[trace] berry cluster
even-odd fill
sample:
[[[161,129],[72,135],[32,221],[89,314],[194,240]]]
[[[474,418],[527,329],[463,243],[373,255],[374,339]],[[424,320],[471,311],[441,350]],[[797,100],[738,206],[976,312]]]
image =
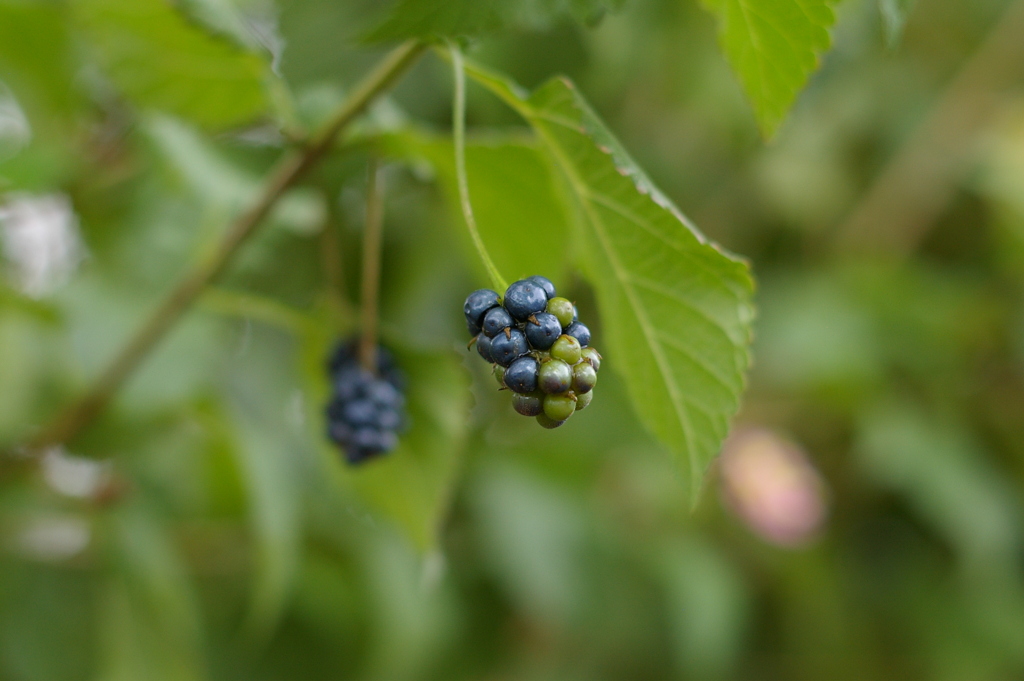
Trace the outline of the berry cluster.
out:
[[[558,428],[576,411],[583,409],[591,403],[602,356],[590,346],[590,330],[578,320],[574,304],[565,298],[557,297],[554,285],[543,276],[533,276],[509,285],[503,299],[494,291],[486,289],[475,291],[467,297],[464,308],[469,333],[473,335],[480,356],[494,365],[494,372],[499,384],[513,391],[513,407],[519,414],[535,417],[544,428]]]
[[[356,340],[339,345],[328,362],[333,395],[326,408],[328,437],[345,451],[346,460],[353,465],[393,450],[398,443],[398,433],[405,423],[404,377],[395,364],[393,356],[381,346],[376,351],[377,373],[370,372],[359,363]]]

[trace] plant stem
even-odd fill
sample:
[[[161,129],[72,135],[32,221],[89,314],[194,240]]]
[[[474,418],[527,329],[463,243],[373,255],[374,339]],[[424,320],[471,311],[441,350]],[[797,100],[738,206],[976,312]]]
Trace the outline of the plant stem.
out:
[[[503,294],[508,285],[501,276],[486,249],[478,231],[469,195],[465,156],[465,109],[465,75],[462,54],[455,42],[449,41],[448,45],[452,60],[454,76],[453,128],[457,182],[461,207],[465,221],[477,251],[484,263],[492,282],[499,294]]]
[[[325,190],[324,195],[327,211],[321,235],[321,257],[326,290],[326,299],[330,312],[332,323],[340,327],[344,320],[351,320],[355,315],[346,291],[342,258],[342,250],[339,234],[340,225],[336,203],[330,192]]]
[[[364,368],[376,374],[376,358],[379,290],[380,280],[383,220],[383,202],[380,173],[376,159],[370,159],[368,171],[367,198],[363,243],[363,259],[361,290],[361,332],[359,348],[359,359]]]
[[[354,88],[345,102],[303,150],[286,155],[270,173],[259,196],[253,205],[230,225],[216,251],[186,274],[102,373],[85,395],[62,412],[28,444],[28,452],[34,453],[53,445],[71,440],[96,418],[124,383],[190,307],[206,286],[224,271],[238,250],[286,191],[327,154],[338,135],[403,73],[412,65],[426,48],[421,42],[410,41],[394,49]]]

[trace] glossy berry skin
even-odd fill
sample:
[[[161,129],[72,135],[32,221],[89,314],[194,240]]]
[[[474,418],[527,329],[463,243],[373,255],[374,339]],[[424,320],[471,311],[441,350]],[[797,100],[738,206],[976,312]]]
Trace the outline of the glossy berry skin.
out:
[[[569,394],[560,394],[558,395],[550,394],[544,397],[543,408],[544,414],[554,421],[563,421],[569,418],[576,411],[576,401],[575,397]]]
[[[525,326],[525,332],[528,340],[533,348],[540,350],[548,350],[561,333],[561,325],[555,316],[545,311],[531,316]]]
[[[470,294],[466,299],[464,306],[464,312],[467,322],[471,326],[481,326],[483,317],[487,311],[494,307],[499,305],[499,296],[495,291],[487,289],[480,289]]]
[[[476,344],[479,355],[486,361],[492,363],[495,361],[492,353],[492,341],[485,334],[481,333],[477,337]]]
[[[505,309],[518,321],[526,321],[530,315],[543,311],[547,304],[547,295],[543,288],[534,282],[527,280],[520,280],[510,285],[505,293],[504,302]]]
[[[575,409],[577,411],[583,410],[590,404],[592,400],[594,395],[593,391],[577,395],[577,399]]]
[[[555,287],[551,281],[545,277],[538,275],[534,275],[527,278],[527,280],[532,281],[543,289],[548,299],[554,298],[556,295]]]
[[[562,426],[565,422],[565,420],[554,420],[542,413],[536,417],[537,422],[543,427],[547,429],[554,429]]]
[[[493,337],[506,328],[513,326],[515,322],[511,316],[504,308],[499,306],[493,308],[486,312],[483,319],[482,326],[483,332],[489,337]]]
[[[505,367],[509,366],[512,362],[526,354],[529,350],[526,337],[520,329],[513,328],[507,333],[499,333],[493,339],[489,339],[489,345],[492,361]]]
[[[580,322],[574,321],[565,329],[565,334],[573,337],[577,339],[581,347],[586,347],[590,344],[591,334],[589,328]]]
[[[535,392],[537,388],[539,367],[537,360],[528,356],[524,356],[511,363],[504,374],[504,384],[515,392],[522,394]]]
[[[506,371],[505,367],[495,364],[493,367],[493,374],[499,386],[504,387],[504,378]]]
[[[482,332],[482,328],[479,326],[467,320],[466,328],[470,336],[476,336]]]
[[[602,357],[596,349],[592,347],[585,347],[581,352],[581,359],[591,365],[595,371],[599,371],[601,363]]]
[[[579,362],[573,369],[572,390],[578,395],[589,393],[596,386],[597,380],[597,373],[589,363],[585,362]]]
[[[515,411],[524,416],[540,416],[543,412],[543,393],[532,393],[530,394],[514,394],[512,398],[512,405]]]
[[[550,394],[564,393],[571,388],[572,380],[572,369],[568,364],[561,360],[553,359],[543,363],[540,367],[538,375],[538,386],[544,392]]]
[[[549,300],[546,306],[546,311],[556,317],[559,321],[562,328],[568,327],[573,321],[575,313],[575,307],[572,302],[565,298],[557,297]]]
[[[582,349],[578,340],[572,336],[563,333],[554,343],[551,348],[551,354],[552,358],[562,360],[570,365],[574,365],[580,360]]]

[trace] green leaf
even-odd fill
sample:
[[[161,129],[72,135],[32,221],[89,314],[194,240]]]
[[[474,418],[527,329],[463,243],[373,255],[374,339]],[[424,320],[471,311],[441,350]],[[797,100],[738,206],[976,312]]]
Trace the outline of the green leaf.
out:
[[[170,0],[171,4],[190,21],[198,24],[215,35],[226,37],[244,47],[255,51],[266,50],[275,55],[281,44],[269,21],[260,21],[260,17],[247,16],[240,5],[232,0]]]
[[[828,30],[834,23],[834,15],[830,5],[833,0],[703,0],[705,6],[718,16],[720,44],[753,106],[764,137],[770,137],[776,132],[809,76],[819,65],[820,55],[829,48],[831,40]]]
[[[322,332],[330,327],[327,323],[318,325],[319,332],[307,335],[303,355],[303,367],[307,380],[307,395],[311,402],[309,425],[314,441],[320,445],[324,463],[342,486],[351,492],[374,514],[396,524],[421,553],[428,553],[436,544],[438,531],[453,492],[467,419],[469,393],[465,375],[454,353],[429,353],[405,351],[388,343],[408,380],[406,395],[409,427],[401,436],[399,447],[385,456],[354,467],[345,465],[342,453],[326,440],[323,410],[330,396],[324,361],[333,347],[333,341]]]
[[[262,190],[262,178],[232,161],[195,129],[170,116],[153,115],[145,121],[144,129],[171,170],[187,184],[190,190],[206,204],[221,207],[231,213],[240,212],[257,198]],[[322,224],[326,210],[320,192],[303,188],[292,188],[275,205],[269,217],[270,222],[307,234],[316,230]]]
[[[582,264],[597,294],[605,334],[594,343],[609,350],[607,365],[617,367],[626,381],[632,401],[643,422],[677,454],[681,474],[695,497],[707,466],[718,451],[738,406],[749,361],[753,285],[747,264],[710,243],[650,181],[624,151],[568,80],[553,79],[527,98],[510,82],[472,66],[468,73],[504,99],[530,122],[564,176],[565,186],[575,204],[582,242]]]
[[[0,76],[15,93],[33,124],[38,125],[41,119],[71,112],[81,101],[80,93],[74,86],[74,58],[65,8],[57,3],[12,3],[0,0]],[[39,49],[44,43],[47,49]]]
[[[371,41],[377,41],[444,36],[462,36],[490,32],[505,28],[527,28],[540,29],[549,27],[567,15],[585,23],[596,23],[607,11],[619,9],[625,0],[401,0],[393,9],[385,21],[372,31],[366,38]]]
[[[915,4],[915,0],[878,0],[881,14],[884,33],[889,47],[894,47],[900,40],[907,19]]]
[[[565,203],[555,190],[551,167],[537,141],[526,136],[493,135],[471,139],[467,144],[466,163],[471,198],[480,233],[499,270],[511,281],[541,272],[559,284],[559,274],[564,271],[569,243],[568,217]],[[481,281],[486,277],[486,271],[470,244],[460,209],[455,171],[453,143],[450,138],[412,131],[382,137],[382,147],[389,152],[412,161],[427,161],[437,174],[452,212],[451,222],[461,238],[465,237],[467,259],[475,265]],[[545,248],[537,248],[537,243],[543,243]]]
[[[971,433],[952,420],[929,415],[914,403],[893,398],[874,404],[863,416],[856,450],[862,467],[872,479],[905,497],[916,513],[942,535],[967,563],[977,567],[1010,562],[1020,548],[1020,505],[1002,472],[993,466],[990,458]]]
[[[127,98],[140,107],[161,109],[187,118],[210,128],[221,128],[251,123],[267,110],[267,97],[264,86],[268,66],[258,55],[245,51],[226,39],[215,37],[188,21],[168,3],[161,0],[91,0],[77,4],[78,15],[91,47],[108,75]]]
[[[144,678],[175,680],[202,679],[202,623],[195,591],[187,576],[186,569],[164,526],[147,510],[137,504],[112,512],[105,520],[106,552],[113,570],[99,610],[101,638],[103,642],[102,678],[126,680]]]

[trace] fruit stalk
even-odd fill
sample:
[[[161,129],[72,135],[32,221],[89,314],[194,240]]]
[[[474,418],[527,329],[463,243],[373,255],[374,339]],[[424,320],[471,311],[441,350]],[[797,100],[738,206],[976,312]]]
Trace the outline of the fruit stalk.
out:
[[[370,159],[368,171],[367,199],[363,243],[363,261],[361,291],[361,332],[359,348],[359,361],[367,371],[375,372],[377,364],[376,357],[378,318],[378,307],[381,261],[383,221],[383,202],[380,173],[376,159]]]
[[[463,60],[461,51],[454,42],[449,41],[448,45],[452,60],[454,81],[453,128],[457,182],[461,208],[467,227],[477,251],[485,265],[493,286],[499,291],[503,291],[508,287],[489,255],[479,234],[469,195],[468,182],[465,161],[465,77]]]
[[[101,374],[86,394],[63,411],[25,446],[28,453],[36,453],[50,446],[71,440],[98,416],[123,384],[191,306],[206,287],[224,271],[240,248],[285,192],[328,153],[338,135],[424,53],[425,45],[417,41],[409,41],[394,49],[352,90],[350,95],[326,124],[303,149],[286,155],[271,172],[254,204],[231,224],[215,252],[185,275]]]

